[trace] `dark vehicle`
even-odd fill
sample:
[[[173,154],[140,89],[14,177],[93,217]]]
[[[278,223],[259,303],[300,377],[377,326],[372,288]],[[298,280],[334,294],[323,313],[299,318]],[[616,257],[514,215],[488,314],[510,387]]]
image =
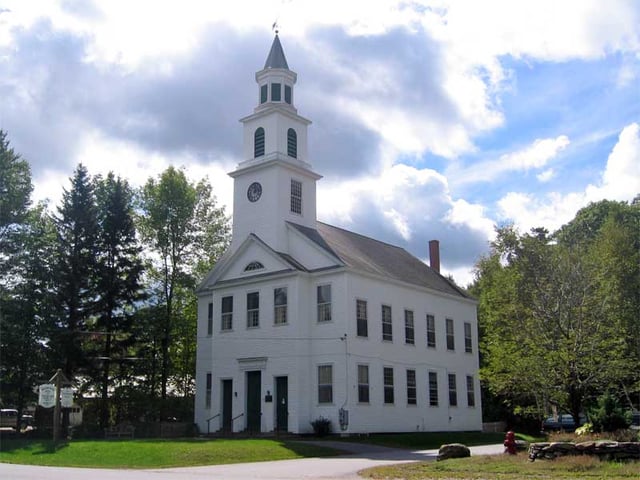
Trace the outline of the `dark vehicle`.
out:
[[[571,414],[561,414],[556,417],[552,416],[545,419],[542,424],[542,432],[557,431],[565,431],[570,432],[574,431],[577,427]],[[586,418],[582,415],[580,417],[580,426],[586,422]]]

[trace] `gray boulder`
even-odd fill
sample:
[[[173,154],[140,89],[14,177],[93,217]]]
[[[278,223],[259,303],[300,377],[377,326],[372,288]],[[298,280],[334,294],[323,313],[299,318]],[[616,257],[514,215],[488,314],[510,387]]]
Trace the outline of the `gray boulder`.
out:
[[[462,444],[456,443],[451,444],[446,444],[441,446],[438,453],[437,460],[439,461],[448,459],[453,458],[461,458],[470,457],[471,455],[470,449],[466,446]]]

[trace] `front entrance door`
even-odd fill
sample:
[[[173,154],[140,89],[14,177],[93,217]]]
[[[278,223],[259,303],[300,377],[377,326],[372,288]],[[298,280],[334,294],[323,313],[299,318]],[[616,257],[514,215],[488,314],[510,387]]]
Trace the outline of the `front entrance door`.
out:
[[[283,376],[281,377],[276,377],[276,425],[277,432],[288,432],[288,377]]]
[[[247,385],[246,410],[247,418],[246,423],[248,432],[260,432],[261,428],[261,371],[249,371],[247,374]]]
[[[233,386],[231,378],[226,380],[222,380],[222,428],[223,432],[227,433],[232,432],[232,402],[233,392],[232,394]]]

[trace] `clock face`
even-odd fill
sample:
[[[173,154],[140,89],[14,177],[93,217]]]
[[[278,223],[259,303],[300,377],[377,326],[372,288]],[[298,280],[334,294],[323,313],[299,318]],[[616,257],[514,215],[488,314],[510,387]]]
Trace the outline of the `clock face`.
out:
[[[256,182],[253,182],[249,187],[247,191],[247,197],[250,202],[254,202],[258,201],[261,196],[262,192],[262,187],[260,183]]]

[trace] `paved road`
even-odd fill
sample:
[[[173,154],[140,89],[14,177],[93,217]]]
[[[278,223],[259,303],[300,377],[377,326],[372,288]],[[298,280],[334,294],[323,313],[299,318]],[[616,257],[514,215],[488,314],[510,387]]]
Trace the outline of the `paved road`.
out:
[[[359,470],[375,466],[406,462],[435,460],[438,450],[409,451],[362,444],[339,442],[321,442],[325,445],[352,452],[338,457],[324,458],[315,458],[239,464],[147,470],[124,470],[44,467],[4,464],[0,464],[0,478],[4,480],[205,480],[254,480],[258,479],[281,480],[307,479],[312,480],[351,480],[362,479],[357,474]],[[471,447],[472,455],[502,453],[503,445],[490,445],[479,447]]]

